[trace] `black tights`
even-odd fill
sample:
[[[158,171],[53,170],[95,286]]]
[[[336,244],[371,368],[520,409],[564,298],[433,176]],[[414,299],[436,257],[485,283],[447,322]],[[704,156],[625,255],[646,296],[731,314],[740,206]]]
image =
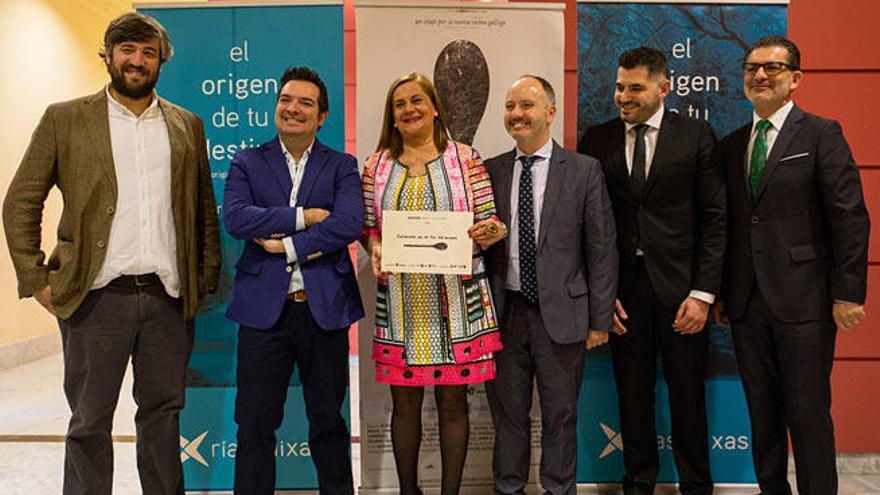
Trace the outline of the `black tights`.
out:
[[[469,423],[466,385],[455,385],[443,386],[439,385],[434,388],[438,412],[442,473],[441,495],[458,495],[468,446]],[[391,386],[393,405],[391,424],[392,443],[399,481],[401,495],[422,495],[418,485],[418,457],[422,431],[421,424],[421,411],[424,394],[424,387]]]

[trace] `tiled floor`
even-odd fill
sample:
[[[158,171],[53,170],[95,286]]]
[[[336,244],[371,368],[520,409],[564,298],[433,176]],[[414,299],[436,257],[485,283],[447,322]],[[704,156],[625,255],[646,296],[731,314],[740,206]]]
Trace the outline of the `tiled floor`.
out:
[[[60,353],[13,369],[0,371],[0,494],[16,495],[20,494],[37,495],[60,493],[63,458],[63,438],[69,413],[61,388],[62,364]],[[134,432],[133,418],[135,406],[131,398],[131,380],[129,375],[124,384],[114,425],[114,435],[120,440],[115,443],[115,466],[114,493],[124,495],[140,493],[135,467],[133,436]],[[839,495],[880,495],[880,475],[841,474]],[[755,487],[717,487],[716,493],[724,495],[750,495],[756,492]],[[619,488],[582,486],[579,493],[619,494]],[[353,376],[352,403],[357,401],[357,378]],[[671,487],[663,487],[658,493],[671,494],[676,492]],[[355,463],[357,467],[358,449],[355,449]],[[355,407],[354,425],[357,420]],[[355,468],[356,480],[359,469]]]

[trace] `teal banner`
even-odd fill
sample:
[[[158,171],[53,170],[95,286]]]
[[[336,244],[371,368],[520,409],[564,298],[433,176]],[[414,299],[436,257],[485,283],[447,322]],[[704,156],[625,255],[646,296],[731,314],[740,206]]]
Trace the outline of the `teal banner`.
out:
[[[137,9],[158,19],[168,31],[174,46],[174,57],[163,66],[157,90],[161,96],[196,113],[204,120],[215,193],[221,218],[224,186],[231,159],[237,150],[257,146],[275,137],[274,112],[279,78],[286,67],[304,65],[318,71],[327,86],[331,110],[317,138],[332,148],[344,150],[344,83],[343,12],[341,1],[331,5],[315,3],[284,6],[216,7],[209,4],[195,4],[191,7],[154,7]],[[195,345],[188,371],[187,405],[182,414],[180,443],[187,490],[232,490],[236,442],[234,415],[237,325],[225,318],[226,300],[232,284],[235,264],[243,248],[242,243],[222,232],[223,266],[218,293],[208,297],[205,311],[196,321]],[[307,442],[307,427],[300,384],[295,375],[288,393],[284,423],[279,431],[276,449],[277,490],[318,488]]]
[[[577,475],[579,483],[618,483],[623,476],[624,470],[616,390],[610,354],[599,354],[588,357],[579,398],[578,417],[578,462]],[[743,390],[738,375],[714,375],[706,381],[707,409],[709,426],[710,470],[715,483],[754,483],[751,455],[751,442],[747,409]],[[658,364],[655,409],[657,446],[660,456],[659,482],[673,482],[677,479],[672,450],[668,389]]]
[[[742,63],[749,45],[766,35],[785,35],[787,28],[787,6],[782,4],[738,4],[728,1],[708,1],[703,4],[618,2],[578,2],[578,129],[580,135],[587,127],[616,118],[618,113],[613,100],[619,55],[626,50],[644,45],[663,51],[669,63],[672,90],[665,100],[666,108],[690,117],[708,120],[719,139],[751,119],[751,108],[742,91]],[[754,483],[749,419],[743,389],[738,375],[730,328],[712,324],[709,328],[711,343],[706,389],[709,426],[710,468],[715,483]],[[616,391],[610,355],[604,350],[589,355],[579,401],[579,444],[578,482],[619,482],[624,473]],[[672,451],[668,390],[658,362],[655,413],[658,450],[660,454],[659,482],[676,482],[677,478]]]

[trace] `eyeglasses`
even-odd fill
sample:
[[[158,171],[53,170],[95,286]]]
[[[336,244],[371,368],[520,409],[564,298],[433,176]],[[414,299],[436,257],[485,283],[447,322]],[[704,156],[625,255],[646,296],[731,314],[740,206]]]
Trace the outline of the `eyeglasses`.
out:
[[[786,70],[791,70],[792,66],[784,62],[772,61],[771,62],[757,63],[744,62],[742,65],[743,72],[747,74],[754,75],[759,69],[763,68],[764,72],[767,76],[775,76]]]

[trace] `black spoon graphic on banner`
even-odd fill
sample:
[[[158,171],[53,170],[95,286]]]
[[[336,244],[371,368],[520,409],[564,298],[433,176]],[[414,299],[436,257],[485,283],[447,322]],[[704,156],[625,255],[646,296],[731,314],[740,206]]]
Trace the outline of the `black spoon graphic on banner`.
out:
[[[480,48],[474,43],[468,40],[455,40],[446,45],[437,57],[434,69],[434,82],[446,112],[447,123],[452,139],[471,146],[487,105],[490,87],[489,72],[487,62]]]

